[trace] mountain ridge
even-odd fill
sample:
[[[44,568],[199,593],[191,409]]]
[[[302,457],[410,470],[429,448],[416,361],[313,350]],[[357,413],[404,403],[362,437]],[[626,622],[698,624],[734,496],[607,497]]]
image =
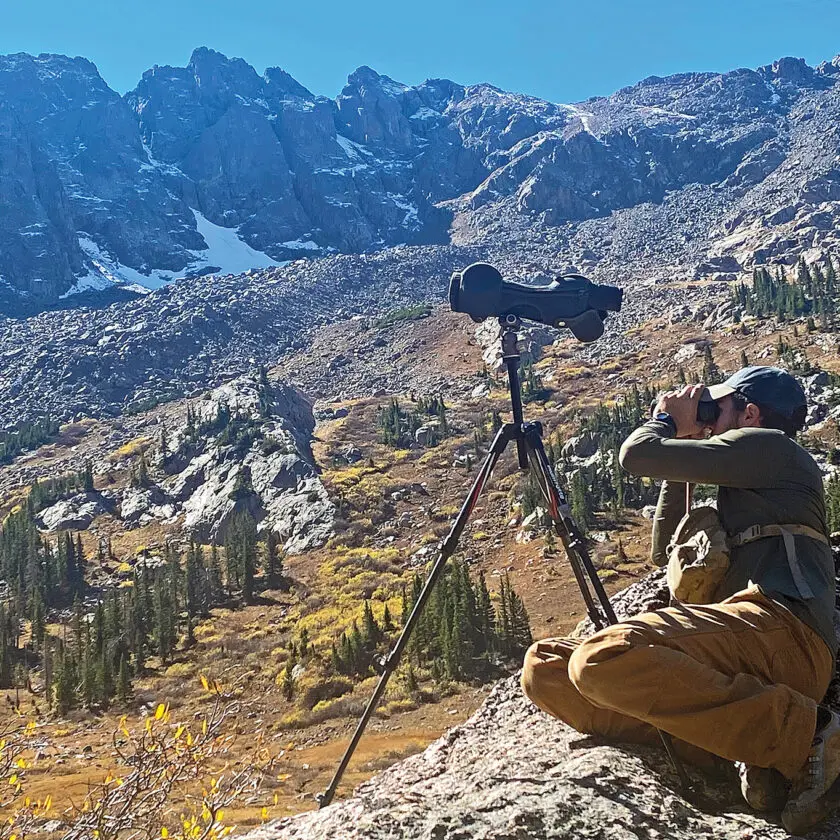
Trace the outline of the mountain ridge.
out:
[[[627,211],[644,218],[647,204],[659,207],[705,185],[713,190],[717,211],[710,227],[719,227],[756,191],[760,201],[774,174],[800,156],[800,169],[829,184],[799,207],[789,183],[781,192],[782,204],[801,214],[840,197],[840,179],[829,154],[838,142],[792,149],[791,142],[821,110],[839,114],[840,59],[810,67],[801,59],[785,58],[755,70],[653,76],[610,95],[561,105],[483,84],[465,86],[440,78],[408,86],[362,65],[334,99],[315,95],[280,68],[267,68],[261,77],[247,62],[197,47],[186,67],[156,66],[144,72],[136,88],[122,96],[110,89],[88,59],[20,53],[0,58],[0,161],[7,163],[0,189],[0,309],[12,315],[58,305],[70,293],[101,289],[155,287],[179,277],[240,270],[231,265],[275,266],[294,258],[369,252],[402,244],[479,244],[498,235],[498,219],[508,238],[529,244],[542,237],[571,264],[590,271],[574,241],[593,220],[612,220]],[[788,262],[814,244],[798,233],[792,247],[780,248],[775,240],[764,257]],[[675,252],[676,262],[690,262],[695,257]],[[712,236],[706,253],[723,237]],[[767,236],[749,245],[760,250]]]

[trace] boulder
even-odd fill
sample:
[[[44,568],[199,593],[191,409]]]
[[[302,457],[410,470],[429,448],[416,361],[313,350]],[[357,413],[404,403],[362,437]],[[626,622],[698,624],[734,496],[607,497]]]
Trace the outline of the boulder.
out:
[[[189,442],[191,457],[183,471],[171,479],[168,489],[184,518],[184,527],[199,539],[223,542],[231,522],[240,514],[246,512],[256,520],[260,531],[271,530],[277,534],[287,552],[294,553],[322,545],[331,535],[335,509],[315,469],[309,445],[315,421],[310,403],[295,389],[277,382],[261,384],[258,377],[251,375],[236,379],[211,392],[192,406],[199,423],[211,423],[221,412],[229,412],[234,422],[248,427],[248,438],[212,431],[196,444]],[[349,446],[344,455],[351,462],[362,457],[358,449]],[[185,438],[186,428],[174,431],[173,438],[177,442]]]
[[[687,798],[661,748],[608,744],[582,735],[535,707],[522,693],[516,676],[498,682],[479,710],[466,723],[449,731],[421,753],[404,760],[359,786],[352,796],[323,809],[274,821],[243,835],[248,840],[371,840],[447,838],[462,840],[642,840],[787,840],[788,836],[775,819],[750,810],[742,800],[733,766],[725,767],[714,777],[687,765],[694,792]],[[663,571],[659,571],[612,599],[619,619],[668,603]],[[808,837],[814,840],[834,840],[840,831],[840,818],[835,816]]]
[[[81,530],[88,528],[95,518],[104,513],[112,512],[114,508],[113,498],[108,494],[91,491],[75,495],[68,499],[59,501],[39,513],[38,518],[39,525],[46,531]]]
[[[138,488],[127,488],[121,496],[119,513],[124,522],[130,525],[143,525],[155,520],[168,521],[174,518],[178,512],[173,499],[157,486]]]
[[[565,457],[589,458],[597,452],[597,442],[591,432],[587,431],[582,434],[569,438],[562,447],[561,454]]]

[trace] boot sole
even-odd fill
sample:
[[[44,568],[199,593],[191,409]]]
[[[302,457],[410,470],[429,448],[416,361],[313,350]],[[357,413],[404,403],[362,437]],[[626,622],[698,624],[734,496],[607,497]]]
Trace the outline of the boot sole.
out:
[[[840,776],[830,788],[807,808],[795,813],[783,811],[782,816],[782,822],[785,828],[790,834],[797,835],[805,834],[814,828],[840,806]]]

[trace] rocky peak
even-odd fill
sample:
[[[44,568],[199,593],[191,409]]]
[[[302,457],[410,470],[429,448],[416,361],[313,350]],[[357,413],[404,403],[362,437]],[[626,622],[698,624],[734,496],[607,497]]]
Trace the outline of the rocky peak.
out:
[[[837,150],[832,126],[840,117],[835,61],[815,71],[800,59],[784,58],[762,69],[652,77],[607,97],[558,105],[484,84],[467,87],[440,78],[409,87],[364,65],[352,73],[336,101],[314,96],[282,69],[270,68],[261,76],[244,61],[201,47],[184,68],[154,67],[124,99],[109,90],[88,61],[57,56],[0,58],[0,158],[14,163],[5,196],[0,186],[0,297],[26,300],[36,309],[64,294],[131,282],[153,288],[180,276],[235,271],[333,252],[363,252],[406,243],[483,242],[511,236],[551,243],[572,261],[576,250],[599,256],[599,241],[615,243],[613,228],[643,231],[656,213],[676,216],[650,230],[674,229],[667,262],[703,264],[716,247],[712,230],[735,232],[738,222],[796,206],[831,201],[838,178],[832,162]],[[762,257],[790,259],[834,240],[825,220],[755,246]],[[600,233],[584,226],[592,220],[604,220]],[[694,196],[705,187],[712,191],[698,206]],[[749,264],[738,244],[738,263]]]
[[[193,74],[197,88],[202,99],[206,101],[219,96],[221,106],[228,104],[233,97],[257,97],[262,91],[263,81],[254,68],[241,58],[229,58],[221,53],[206,47],[199,47],[193,51],[187,69]]]
[[[789,57],[783,57],[769,65],[759,68],[759,73],[769,80],[794,85],[801,87],[821,86],[822,81],[815,72],[814,68],[810,67],[803,58]]]
[[[411,148],[413,144],[412,130],[407,118],[403,113],[400,100],[409,88],[384,75],[380,75],[367,66],[361,66],[349,76],[347,84],[337,98],[339,122],[344,133],[357,143],[381,146],[403,152]]]
[[[316,97],[306,88],[285,71],[278,67],[271,67],[266,69],[264,76],[270,94],[272,94],[272,98],[284,98],[288,96],[309,100],[315,100]]]

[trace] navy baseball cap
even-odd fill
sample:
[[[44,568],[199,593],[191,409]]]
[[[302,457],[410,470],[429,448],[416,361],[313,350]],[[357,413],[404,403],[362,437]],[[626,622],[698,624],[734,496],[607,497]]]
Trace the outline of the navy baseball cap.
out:
[[[767,366],[749,366],[738,371],[722,383],[710,386],[707,389],[712,400],[718,400],[737,391],[754,404],[790,419],[807,407],[807,400],[804,390],[795,377],[780,368]]]

